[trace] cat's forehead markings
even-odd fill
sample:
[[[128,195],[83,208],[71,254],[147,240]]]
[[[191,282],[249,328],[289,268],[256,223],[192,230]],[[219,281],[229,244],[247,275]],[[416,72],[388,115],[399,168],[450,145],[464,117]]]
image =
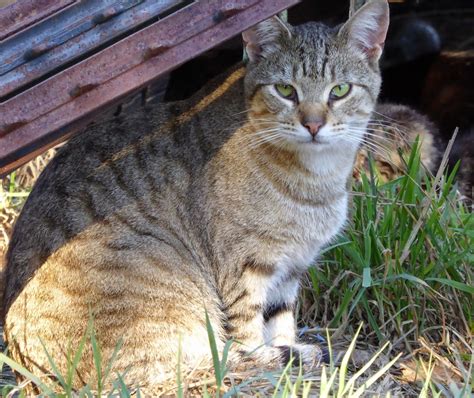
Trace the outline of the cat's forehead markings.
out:
[[[300,65],[298,63],[294,63],[292,69],[292,73],[294,77],[294,78],[298,80],[300,77]]]
[[[308,75],[307,67],[306,65],[306,61],[304,58],[302,61],[302,66],[303,76],[307,77]]]
[[[328,46],[324,46],[324,54],[320,72],[322,78],[325,79],[326,77],[326,72],[327,66],[329,59],[329,50]]]
[[[233,84],[245,75],[245,68],[242,67],[230,75],[218,88],[202,99],[192,108],[188,111],[183,113],[176,117],[171,119],[155,132],[140,139],[120,151],[93,170],[93,173],[99,171],[108,166],[112,163],[128,155],[133,153],[138,146],[143,144],[147,144],[158,135],[164,131],[171,129],[174,124],[183,124],[191,120],[196,115],[222,96]]]

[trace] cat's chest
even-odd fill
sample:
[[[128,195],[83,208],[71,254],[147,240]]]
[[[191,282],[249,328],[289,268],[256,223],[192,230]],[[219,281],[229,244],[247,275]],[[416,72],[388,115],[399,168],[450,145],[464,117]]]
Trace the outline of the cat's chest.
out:
[[[327,244],[340,232],[346,221],[348,204],[347,195],[343,195],[332,201],[320,206],[296,206],[284,208],[271,216],[276,227],[273,232],[275,238],[260,254],[264,256],[268,262],[275,264],[279,269],[306,268],[314,261],[322,247]]]

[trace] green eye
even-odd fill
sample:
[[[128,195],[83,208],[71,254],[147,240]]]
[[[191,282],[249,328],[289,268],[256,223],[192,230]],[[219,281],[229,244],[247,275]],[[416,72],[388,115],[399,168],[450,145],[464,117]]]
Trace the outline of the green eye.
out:
[[[333,100],[337,100],[342,98],[349,94],[349,93],[351,89],[351,85],[346,83],[342,83],[333,87],[330,93],[330,99]]]
[[[276,84],[275,87],[279,94],[283,97],[287,99],[294,99],[296,96],[296,91],[294,87],[290,85],[286,85]]]

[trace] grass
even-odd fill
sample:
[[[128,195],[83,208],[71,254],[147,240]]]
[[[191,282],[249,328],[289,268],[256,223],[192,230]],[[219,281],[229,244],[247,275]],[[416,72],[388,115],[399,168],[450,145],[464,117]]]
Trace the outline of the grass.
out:
[[[223,355],[216,350],[212,330],[208,328],[213,366],[193,373],[179,369],[175,379],[163,388],[172,395],[185,396],[191,392],[206,396],[254,396],[297,397],[318,396],[325,397],[390,396],[446,397],[461,398],[470,397],[474,392],[474,316],[473,307],[474,291],[473,252],[474,220],[469,207],[458,199],[455,182],[455,171],[447,172],[443,166],[435,177],[428,174],[421,165],[419,151],[415,148],[407,159],[407,174],[384,184],[373,166],[354,188],[351,221],[343,235],[325,250],[317,265],[309,270],[305,279],[298,310],[302,338],[309,341],[320,341],[331,347],[333,359],[330,365],[311,372],[289,367],[278,373],[256,371],[249,374],[233,373],[227,365],[227,351],[233,342],[229,342]],[[85,341],[91,346],[100,383],[74,392],[70,386],[70,374],[55,375],[53,384],[40,386],[44,395],[67,396],[94,396],[100,392],[119,396],[140,395],[139,390],[127,386],[126,375],[112,374],[109,367],[101,361],[100,348],[91,329]],[[18,173],[3,181],[1,217],[9,220],[17,214],[30,186],[19,181]],[[22,369],[3,353],[0,358],[22,374]],[[30,382],[40,383],[36,375],[24,374]],[[22,388],[10,386],[4,392],[11,395]],[[7,236],[9,231],[9,222],[1,222]],[[78,356],[76,352],[71,361],[72,370]],[[337,353],[347,353],[336,361]]]
[[[362,182],[354,196],[354,213],[352,217],[352,224],[340,241],[327,250],[318,267],[310,269],[311,287],[314,297],[330,289],[331,303],[340,303],[334,313],[321,310],[321,317],[326,320],[331,328],[351,319],[367,320],[379,341],[384,341],[394,330],[400,335],[406,334],[406,327],[401,324],[408,319],[415,335],[419,337],[426,326],[427,314],[432,324],[446,325],[455,323],[462,331],[472,330],[474,325],[471,302],[474,294],[472,265],[474,260],[472,240],[474,232],[474,219],[465,205],[457,201],[453,183],[454,172],[437,182],[426,177],[419,167],[419,159],[416,150],[409,159],[409,174],[379,186],[375,177],[370,180],[363,174]],[[451,320],[441,316],[444,303],[449,301],[455,306],[459,316]],[[334,274],[339,274],[336,292],[334,282]],[[381,329],[382,320],[390,320],[389,324]],[[441,311],[433,314],[431,309],[436,309]]]
[[[3,385],[1,392],[2,397],[12,397],[18,394],[25,395],[25,391],[32,392],[26,388],[34,386],[38,394],[45,397],[93,397],[106,395],[112,397],[127,397],[131,395],[132,390],[124,382],[124,375],[116,374],[112,377],[111,373],[114,362],[121,347],[121,341],[118,342],[112,355],[109,361],[106,361],[105,368],[101,367],[104,363],[100,346],[95,336],[92,317],[86,331],[77,348],[68,350],[67,355],[67,369],[65,373],[61,373],[48,351],[47,347],[43,346],[45,352],[50,363],[51,373],[47,379],[34,375],[24,367],[10,358],[4,353],[0,353],[0,367],[2,371],[5,364],[23,377],[26,380],[18,386],[10,384]],[[88,384],[77,390],[73,388],[74,380],[76,376],[76,371],[84,353],[89,345],[91,349],[96,373],[97,383],[93,385]]]
[[[338,335],[363,321],[366,326],[363,332],[367,344],[377,346],[387,341],[391,342],[392,352],[404,351],[409,354],[424,352],[429,355],[429,347],[436,347],[437,355],[450,364],[447,368],[457,368],[456,351],[472,367],[474,316],[472,301],[474,297],[473,249],[474,219],[466,204],[459,201],[454,184],[455,170],[446,174],[443,167],[436,176],[429,176],[421,166],[419,151],[414,149],[407,162],[407,173],[393,181],[380,183],[375,169],[371,168],[369,175],[362,175],[362,181],[354,193],[352,223],[343,236],[331,247],[327,249],[319,266],[309,269],[309,279],[300,310],[300,317],[305,324],[317,323],[335,328]],[[464,384],[472,384],[472,374],[460,374]],[[425,345],[420,344],[420,339],[424,339]]]
[[[231,374],[227,363],[229,349],[233,342],[228,340],[221,357],[217,351],[214,332],[206,315],[211,356],[212,354],[214,380],[192,392],[207,397],[231,397],[251,393],[253,384],[265,383],[267,392],[274,397],[305,397],[314,396],[315,390],[320,397],[355,398],[363,396],[371,386],[386,373],[399,358],[397,356],[367,378],[363,377],[387,345],[377,353],[357,372],[351,375],[348,371],[350,357],[354,350],[361,326],[337,367],[333,361],[319,370],[319,378],[316,386],[310,375],[304,374],[303,370],[291,361],[281,372],[268,373],[255,371],[253,376],[235,383],[238,374]],[[106,370],[101,369],[104,363],[100,347],[96,340],[92,320],[76,351],[70,353],[66,374],[61,373],[49,354],[46,346],[44,349],[50,361],[51,373],[46,380],[35,375],[14,361],[5,354],[0,353],[0,368],[6,364],[27,380],[21,385],[4,385],[1,391],[3,397],[13,397],[16,393],[24,397],[26,385],[34,385],[38,394],[45,397],[94,397],[98,396],[119,397],[141,396],[141,390],[125,383],[126,375],[120,374],[110,377],[114,361],[121,346],[120,341],[110,360],[105,363]],[[97,378],[97,384],[84,386],[77,391],[72,388],[74,374],[84,351],[91,346]],[[174,392],[179,397],[183,397],[186,388],[183,384],[180,366],[177,366],[177,384],[167,392]]]

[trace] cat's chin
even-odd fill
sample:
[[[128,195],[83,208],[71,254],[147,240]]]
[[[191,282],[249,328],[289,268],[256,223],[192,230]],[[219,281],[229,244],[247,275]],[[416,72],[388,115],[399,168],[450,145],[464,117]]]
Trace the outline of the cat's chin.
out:
[[[327,141],[320,141],[316,140],[314,141],[310,140],[312,141],[303,142],[299,143],[299,147],[300,146],[302,150],[307,151],[319,152],[326,151],[331,151],[331,147],[334,145]]]
[[[301,150],[305,152],[331,152],[329,153],[338,152],[352,152],[356,150],[358,146],[354,143],[343,140],[323,137],[317,137],[317,135],[314,139],[300,140],[296,141],[294,145],[297,150]]]
[[[320,175],[327,175],[336,173],[348,174],[352,168],[353,160],[358,149],[358,144],[340,139],[336,139],[321,137],[320,141],[316,140],[315,141],[309,140],[305,142],[301,141],[295,144],[294,147],[300,158],[307,168]]]

